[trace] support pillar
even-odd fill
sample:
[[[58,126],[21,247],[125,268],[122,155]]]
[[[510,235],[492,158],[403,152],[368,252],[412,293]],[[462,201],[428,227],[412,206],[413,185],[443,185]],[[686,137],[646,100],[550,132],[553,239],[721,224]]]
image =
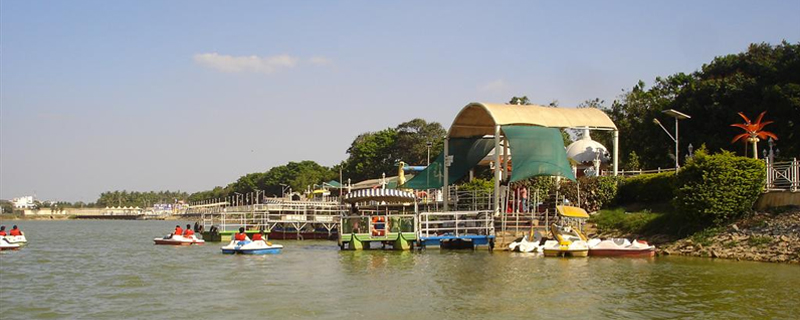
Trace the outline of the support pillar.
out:
[[[449,167],[448,163],[449,151],[449,138],[445,138],[444,143],[444,149],[443,154],[444,152],[443,184],[443,205],[444,205],[443,209],[445,212],[449,211]]]
[[[618,167],[619,145],[619,131],[614,129],[613,134],[613,149],[614,147],[613,154],[613,175],[616,176],[618,175]]]
[[[500,170],[502,166],[500,156],[500,126],[496,124],[494,132],[495,155],[494,164],[495,162],[494,178],[494,213],[497,217],[500,213],[500,188],[501,172]]]

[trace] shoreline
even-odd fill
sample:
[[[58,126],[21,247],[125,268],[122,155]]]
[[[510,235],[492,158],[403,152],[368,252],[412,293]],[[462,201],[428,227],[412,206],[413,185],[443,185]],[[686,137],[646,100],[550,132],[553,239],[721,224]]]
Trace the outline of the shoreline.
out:
[[[723,227],[709,229],[688,237],[669,242],[657,249],[658,255],[675,255],[752,261],[800,264],[800,211],[796,210],[772,215],[772,214],[760,212],[750,217],[742,219]]]

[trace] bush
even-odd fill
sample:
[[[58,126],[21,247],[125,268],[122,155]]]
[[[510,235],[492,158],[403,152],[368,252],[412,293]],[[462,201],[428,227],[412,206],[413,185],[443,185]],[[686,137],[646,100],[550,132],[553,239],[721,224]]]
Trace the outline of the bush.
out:
[[[617,203],[622,204],[626,204],[642,202],[650,203],[657,202],[666,202],[670,201],[674,198],[676,178],[673,171],[653,174],[644,174],[637,176],[626,178],[621,181],[618,192]]]
[[[567,180],[562,180],[560,188],[560,193],[568,199],[573,204],[578,204],[578,190],[580,187],[580,207],[590,212],[594,212],[611,204],[615,198],[617,193],[617,182],[620,180],[616,177],[610,176],[602,176],[600,177],[582,177],[578,178],[577,183]]]
[[[462,184],[458,186],[458,189],[464,191],[475,191],[475,190],[479,191],[492,192],[494,189],[494,185],[493,181],[488,180],[480,178],[476,178],[471,181]]]
[[[753,205],[763,190],[766,176],[764,163],[756,159],[735,156],[732,152],[725,151],[711,156],[701,150],[682,168],[677,177],[676,198],[673,203],[677,210],[678,214],[685,215],[688,220],[701,225],[720,224],[735,218],[739,218],[750,212]]]

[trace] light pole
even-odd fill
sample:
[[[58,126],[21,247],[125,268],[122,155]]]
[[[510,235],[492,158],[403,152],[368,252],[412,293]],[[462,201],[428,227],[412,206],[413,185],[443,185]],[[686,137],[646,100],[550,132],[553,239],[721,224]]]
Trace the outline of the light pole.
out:
[[[236,201],[236,206],[240,205],[241,203],[240,196],[244,195],[243,194],[236,192],[233,193],[237,196],[235,197]]]
[[[680,112],[673,109],[669,109],[661,112],[675,118],[675,136],[669,133],[669,132],[661,123],[657,118],[653,118],[653,122],[662,128],[675,143],[675,167],[676,171],[679,170],[679,131],[678,126],[679,120],[689,119],[692,117]]]
[[[426,165],[429,166],[430,164],[430,150],[432,146],[432,142],[431,141],[427,141],[426,145],[427,149],[427,161]]]
[[[285,195],[285,192],[288,188],[289,190],[289,185],[287,185],[282,183],[278,184],[281,186],[281,197],[282,199]]]

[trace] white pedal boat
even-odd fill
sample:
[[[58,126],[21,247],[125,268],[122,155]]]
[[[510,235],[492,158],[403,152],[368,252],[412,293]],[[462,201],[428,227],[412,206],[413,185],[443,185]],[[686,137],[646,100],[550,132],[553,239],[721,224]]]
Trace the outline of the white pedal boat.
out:
[[[13,244],[17,244],[21,246],[27,244],[27,240],[24,234],[24,232],[22,235],[14,236],[9,236],[11,235],[4,236],[5,239],[8,243]]]
[[[241,241],[233,240],[228,245],[221,248],[223,254],[275,254],[280,252],[283,248],[283,246],[279,244],[272,244],[271,242],[267,242],[263,240],[257,240],[253,241],[247,240]]]
[[[205,240],[199,239],[194,235],[189,237],[185,237],[180,235],[168,235],[162,238],[155,238],[154,241],[156,245],[193,245],[191,244],[201,245],[205,243]]]
[[[632,242],[627,239],[621,238],[612,238],[607,240],[591,239],[588,243],[590,256],[632,257],[653,257],[655,254],[655,246],[649,245],[646,241],[640,240],[635,240]]]
[[[533,252],[542,253],[543,251],[543,247],[544,246],[540,245],[541,241],[541,236],[537,233],[535,233],[533,241],[529,241],[527,235],[524,235],[520,241],[515,241],[509,244],[509,251],[516,251],[525,253],[529,253]]]
[[[0,237],[0,251],[9,250],[17,250],[21,247],[20,244],[14,243],[13,244],[8,241],[5,237]]]

